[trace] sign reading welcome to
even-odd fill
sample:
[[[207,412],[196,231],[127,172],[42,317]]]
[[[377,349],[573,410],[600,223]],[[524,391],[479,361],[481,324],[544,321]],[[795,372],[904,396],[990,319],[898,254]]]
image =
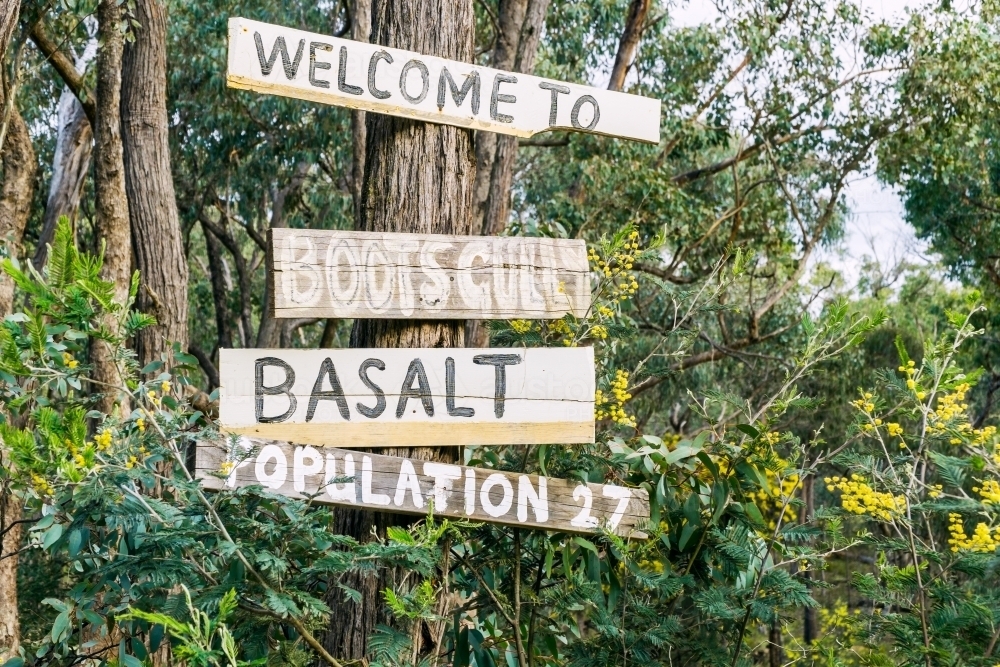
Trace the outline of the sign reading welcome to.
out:
[[[576,533],[591,533],[603,527],[620,535],[646,538],[641,529],[650,516],[646,491],[611,485],[592,484],[428,461],[290,444],[285,442],[240,438],[236,447],[202,442],[197,446],[196,473],[206,487],[214,490],[259,485],[286,496],[298,498],[312,497],[320,503],[426,515],[433,505],[434,514],[479,521]]]
[[[220,349],[220,423],[224,432],[328,446],[361,447],[569,443],[594,443],[594,364],[592,348],[425,349]]]
[[[444,319],[555,319],[569,313],[585,318],[591,303],[590,274],[585,243],[580,240],[510,237],[471,237],[425,234],[379,233],[278,228],[270,230],[269,243],[272,307],[275,317],[399,318]]]
[[[576,130],[655,143],[659,142],[660,100],[535,77],[527,74],[505,72],[455,61],[233,17],[229,21],[228,86],[434,122],[525,137],[553,129]]]

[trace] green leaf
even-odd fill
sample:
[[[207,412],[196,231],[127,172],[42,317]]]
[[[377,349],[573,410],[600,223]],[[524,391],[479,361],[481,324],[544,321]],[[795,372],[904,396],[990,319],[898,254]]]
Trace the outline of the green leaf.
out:
[[[736,424],[736,428],[752,438],[757,438],[761,435],[758,430],[748,424],[741,424]]]
[[[47,530],[44,535],[42,540],[43,548],[48,549],[52,547],[62,536],[64,530],[62,525],[57,523]]]
[[[68,609],[58,614],[53,624],[51,632],[51,636],[53,643],[59,643],[64,640],[64,635],[68,635],[70,628],[70,612]]]

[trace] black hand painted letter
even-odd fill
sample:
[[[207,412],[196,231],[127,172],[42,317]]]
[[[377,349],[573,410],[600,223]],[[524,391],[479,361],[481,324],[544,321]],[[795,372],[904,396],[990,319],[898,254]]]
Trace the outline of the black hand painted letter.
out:
[[[600,117],[600,111],[599,106],[595,98],[589,95],[583,95],[577,100],[572,109],[571,114],[571,123],[574,128],[584,130],[592,130],[596,127]],[[593,111],[593,117],[591,121],[587,126],[583,126],[580,122],[579,115],[581,108],[584,103],[588,103],[592,105]]]
[[[368,72],[368,88],[371,95],[378,99],[387,99],[391,97],[391,93],[377,88],[375,80],[377,67],[380,60],[384,60],[391,65],[393,61],[392,55],[383,50],[375,52],[371,57]]]
[[[496,354],[494,355],[476,355],[473,359],[474,363],[480,365],[491,365],[495,366],[495,401],[494,403],[495,415],[498,419],[503,417],[504,413],[504,405],[506,390],[506,372],[505,367],[508,365],[516,365],[521,363],[522,359],[520,355],[512,354]]]
[[[295,411],[297,407],[297,399],[290,391],[295,381],[295,373],[291,366],[281,359],[273,357],[266,357],[255,360],[255,414],[257,423],[279,423],[288,419]],[[264,396],[286,394],[289,400],[289,406],[286,412],[277,417],[263,417]],[[263,386],[264,374],[264,369],[267,365],[282,368],[285,373],[285,380],[278,385],[270,387]]]
[[[284,37],[278,37],[272,49],[270,57],[265,60],[263,41],[258,31],[254,35],[257,53],[262,74],[266,77],[270,75],[276,62],[279,51],[280,52],[284,71],[288,80],[294,79],[304,51],[305,39],[300,41],[294,60],[290,61]]]
[[[325,80],[320,80],[316,78],[316,70],[322,69],[327,70],[332,69],[332,64],[325,62],[319,62],[315,59],[317,50],[324,51],[333,51],[333,46],[329,44],[316,42],[310,42],[310,49],[309,80],[310,84],[317,87],[330,88],[330,83]]]
[[[478,72],[474,71],[466,77],[460,90],[447,68],[442,66],[439,82],[437,97],[437,105],[440,111],[444,109],[446,98],[446,94],[449,89],[455,105],[460,108],[470,91],[472,92],[471,109],[473,115],[478,115],[480,104],[480,77]]]
[[[551,97],[549,117],[549,126],[555,126],[557,122],[558,94],[568,94],[572,91],[566,86],[542,81],[539,85],[540,88],[550,91]]]
[[[362,95],[364,90],[360,87],[346,83],[347,48],[342,46],[339,53],[338,88],[342,92],[354,95]]]
[[[369,368],[374,367],[383,372],[386,367],[382,360],[374,358],[369,358],[362,363],[359,369],[359,374],[360,378],[369,389],[373,392],[376,397],[377,401],[375,408],[370,408],[359,402],[356,406],[359,412],[364,416],[371,419],[376,419],[383,413],[386,407],[386,401],[384,392],[380,387],[370,380],[367,374]]]
[[[416,358],[411,362],[402,386],[396,412],[396,417],[401,418],[406,409],[408,399],[412,397],[420,399],[426,414],[430,417],[434,417],[434,407],[430,387],[424,367],[420,359]],[[419,384],[417,388],[412,387],[415,378]]]
[[[517,77],[499,73],[495,76],[492,91],[490,110],[491,119],[505,123],[512,123],[514,119],[512,116],[504,114],[498,112],[498,103],[516,103],[516,97],[513,95],[499,93],[499,86],[503,83],[517,83]]]
[[[310,422],[314,416],[319,400],[333,400],[337,402],[340,414],[346,420],[350,421],[350,413],[342,387],[331,359],[327,356],[322,363],[310,396],[306,417],[306,422]],[[328,378],[331,388],[330,390],[322,390],[324,377]]]
[[[446,360],[446,405],[449,416],[464,417],[472,417],[475,413],[474,409],[469,407],[455,407],[455,391],[456,387],[455,372],[455,360],[449,356]]]

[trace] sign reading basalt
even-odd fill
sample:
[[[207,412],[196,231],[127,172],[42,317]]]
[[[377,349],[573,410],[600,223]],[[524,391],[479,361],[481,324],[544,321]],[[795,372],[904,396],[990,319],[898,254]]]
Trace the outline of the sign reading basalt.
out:
[[[470,349],[466,348],[436,349],[224,349],[220,351],[220,422],[224,432],[327,446],[356,447],[570,443],[594,443],[594,364],[592,348]]]
[[[480,237],[292,229],[272,229],[269,244],[272,309],[275,317],[398,318],[445,319],[556,319],[568,313],[585,318],[592,302],[586,244],[580,240],[510,237]]]
[[[576,533],[592,533],[603,527],[622,536],[646,538],[641,530],[649,517],[648,497],[644,490],[610,485],[592,484],[428,461],[290,444],[286,442],[240,438],[235,446],[200,442],[197,448],[196,473],[206,487],[214,490],[260,485],[282,495],[298,498],[312,498],[319,503],[425,515],[432,509],[436,515],[494,523]]]
[[[526,137],[548,130],[561,129],[595,133],[653,143],[659,142],[660,106],[659,100],[541,78],[525,74],[505,72],[455,61],[238,18],[229,19],[228,85],[234,87],[433,122]]]

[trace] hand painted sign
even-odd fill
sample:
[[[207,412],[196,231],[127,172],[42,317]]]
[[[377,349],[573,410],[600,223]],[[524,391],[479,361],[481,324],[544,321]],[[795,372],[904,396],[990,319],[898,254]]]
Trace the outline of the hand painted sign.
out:
[[[276,441],[240,438],[235,447],[202,442],[197,446],[196,473],[206,487],[214,490],[259,485],[290,498],[313,498],[318,503],[369,508],[374,510],[426,515],[432,507],[436,515],[493,523],[575,533],[592,533],[603,527],[620,535],[645,539],[642,529],[650,514],[646,491],[611,485],[592,484],[405,458],[326,448],[322,449]]]
[[[548,130],[561,129],[595,133],[653,143],[659,143],[660,100],[486,68],[460,62],[238,18],[229,19],[228,86],[433,122],[526,137]]]
[[[269,242],[274,317],[412,318],[429,319],[556,319],[568,313],[585,318],[591,303],[590,274],[585,243],[579,240],[509,237],[479,237],[314,230],[272,229]]]
[[[358,447],[570,443],[594,442],[594,376],[593,348],[435,349],[356,349],[304,350],[224,349],[220,351],[220,422],[225,432],[328,446]]]

